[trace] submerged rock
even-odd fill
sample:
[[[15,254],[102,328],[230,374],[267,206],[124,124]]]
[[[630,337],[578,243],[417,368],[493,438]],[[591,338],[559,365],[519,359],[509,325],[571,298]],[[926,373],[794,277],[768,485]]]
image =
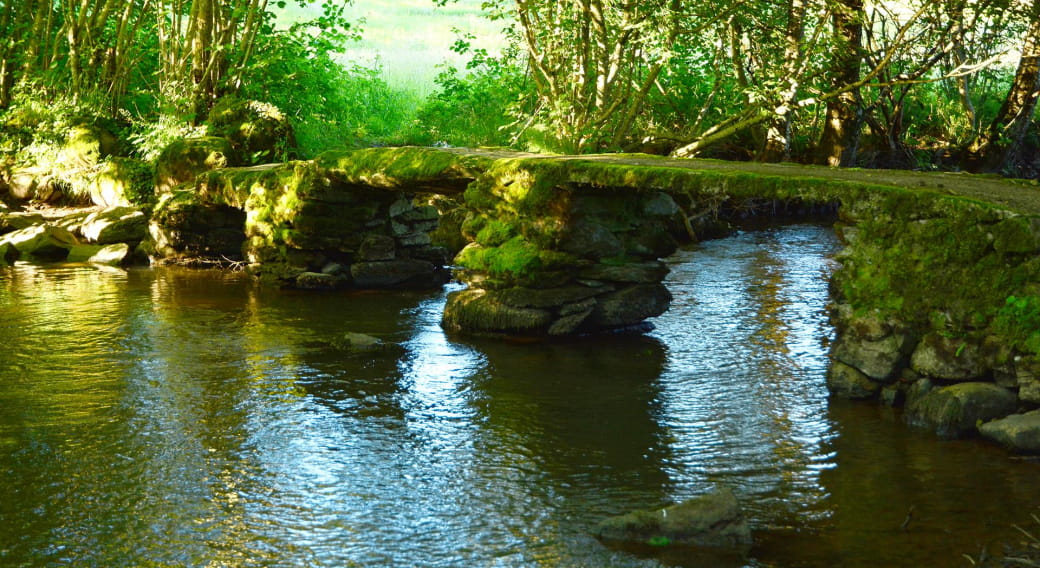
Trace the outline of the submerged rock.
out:
[[[977,424],[1006,416],[1015,411],[1018,402],[1015,394],[992,383],[968,382],[934,389],[922,395],[909,397],[906,409],[907,420],[912,424],[928,428],[945,437],[959,437],[969,435],[977,431]]]
[[[319,273],[313,272],[303,272],[296,277],[295,283],[297,288],[315,290],[330,289],[342,287],[349,285],[350,281],[346,276],[329,272],[323,272]]]
[[[982,424],[979,428],[979,432],[986,438],[996,442],[1016,452],[1032,454],[1040,454],[1040,409],[1023,414],[1016,414]]]
[[[0,266],[6,265],[16,260],[19,254],[17,250],[10,243],[0,243]]]
[[[333,340],[332,345],[339,350],[357,354],[373,355],[376,354],[396,357],[404,354],[406,348],[396,343],[389,343],[370,335],[354,332],[347,332],[340,337]]]
[[[598,524],[593,531],[596,537],[607,542],[637,544],[695,546],[704,547],[735,548],[749,547],[752,542],[751,532],[741,508],[733,492],[727,488],[716,488],[714,491],[666,508],[639,511],[607,519]]]
[[[426,261],[410,259],[355,263],[351,267],[351,274],[355,287],[362,288],[428,288],[445,283],[450,276],[447,272]]]

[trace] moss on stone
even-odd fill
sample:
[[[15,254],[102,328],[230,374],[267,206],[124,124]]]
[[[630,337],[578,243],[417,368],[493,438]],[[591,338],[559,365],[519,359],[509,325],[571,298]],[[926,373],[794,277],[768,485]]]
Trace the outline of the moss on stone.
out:
[[[435,148],[411,147],[377,148],[329,151],[321,154],[313,161],[331,178],[340,184],[362,185],[374,188],[421,189],[454,193],[459,192],[491,163],[489,159],[455,153]]]
[[[513,307],[497,300],[492,294],[480,289],[471,289],[450,294],[444,312],[443,324],[446,329],[457,332],[462,331],[469,333],[504,333],[524,335],[542,335],[550,324],[552,318],[549,312],[541,309]]]

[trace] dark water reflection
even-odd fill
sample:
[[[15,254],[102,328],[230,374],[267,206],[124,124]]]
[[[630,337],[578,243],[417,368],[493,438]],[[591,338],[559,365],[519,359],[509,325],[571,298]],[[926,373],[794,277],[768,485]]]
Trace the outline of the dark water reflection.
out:
[[[1040,499],[1036,467],[975,442],[942,442],[903,427],[898,416],[872,406],[828,403],[824,386],[828,257],[837,247],[829,230],[790,225],[705,244],[675,256],[669,285],[677,299],[650,336],[614,336],[549,345],[448,339],[438,326],[444,295],[363,293],[316,295],[261,290],[240,275],[172,270],[118,272],[79,267],[42,269],[23,264],[0,272],[0,509],[0,566],[716,566],[727,559],[606,549],[587,534],[602,517],[684,499],[718,482],[732,485],[745,503],[757,533],[750,566],[965,566],[961,553],[1013,535],[1011,522],[1024,523]],[[362,356],[338,348],[335,340],[347,331],[367,333],[404,346],[402,350]],[[917,511],[908,531],[899,530],[910,504]]]

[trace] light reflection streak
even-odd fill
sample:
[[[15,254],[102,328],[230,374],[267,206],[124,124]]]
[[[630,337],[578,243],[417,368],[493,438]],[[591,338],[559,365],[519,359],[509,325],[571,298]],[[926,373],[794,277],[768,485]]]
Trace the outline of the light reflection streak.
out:
[[[721,481],[733,485],[745,496],[754,515],[764,523],[800,512],[815,518],[829,515],[818,472],[833,466],[833,458],[822,448],[835,433],[826,418],[826,392],[822,379],[826,363],[825,313],[806,313],[801,306],[826,304],[827,265],[814,242],[792,242],[783,228],[706,243],[674,260],[669,287],[686,312],[679,318],[667,314],[658,320],[658,332],[672,347],[672,362],[661,381],[663,385],[661,418],[675,444],[676,457],[669,469],[680,491],[695,492],[707,482]],[[699,321],[727,322],[724,330],[700,328]],[[823,242],[834,237],[822,228],[814,235]],[[803,227],[796,234],[812,232]]]

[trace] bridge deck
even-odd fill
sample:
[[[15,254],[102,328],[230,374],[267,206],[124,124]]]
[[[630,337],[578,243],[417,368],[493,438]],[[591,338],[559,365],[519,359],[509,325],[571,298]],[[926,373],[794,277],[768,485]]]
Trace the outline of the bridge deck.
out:
[[[961,197],[1029,215],[1040,215],[1040,184],[1035,180],[1012,180],[993,175],[975,175],[958,172],[926,172],[902,170],[839,168],[783,163],[736,162],[700,159],[674,159],[649,155],[627,154],[610,154],[567,156],[557,156],[502,150],[457,148],[445,150],[451,153],[493,159],[533,159],[598,162],[607,164],[740,174],[751,174],[788,178],[792,177],[839,181],[851,184],[876,185],[927,191]]]

